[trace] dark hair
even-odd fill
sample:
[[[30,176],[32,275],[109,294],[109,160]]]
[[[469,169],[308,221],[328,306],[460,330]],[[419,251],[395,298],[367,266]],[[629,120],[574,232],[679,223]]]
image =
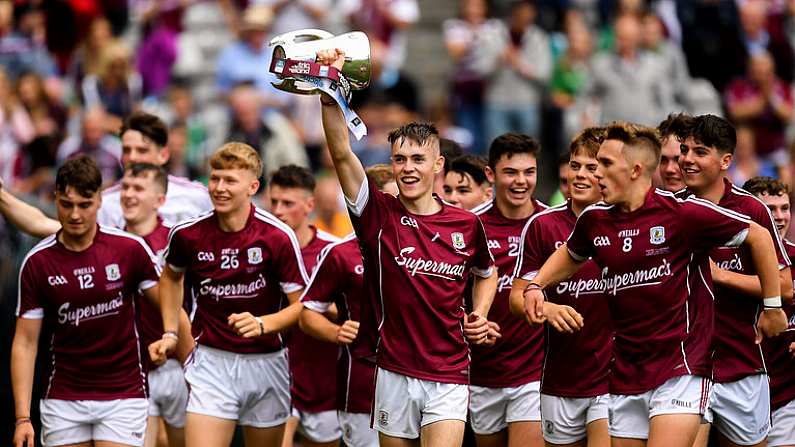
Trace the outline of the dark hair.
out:
[[[406,139],[413,141],[419,146],[423,146],[429,143],[433,144],[434,140],[438,145],[439,135],[438,130],[433,124],[429,123],[411,122],[391,131],[388,135],[388,141],[392,146],[396,141],[401,146]]]
[[[708,147],[715,147],[719,152],[733,154],[736,146],[736,132],[734,127],[728,120],[711,114],[695,116],[693,126],[689,134],[697,142]]]
[[[695,124],[695,120],[693,116],[683,113],[674,114],[672,113],[658,125],[657,129],[659,133],[661,141],[666,141],[669,137],[673,136],[680,142],[684,141],[689,136]]]
[[[271,173],[270,178],[270,185],[285,188],[301,188],[313,194],[316,184],[315,179],[311,171],[304,167],[291,164],[280,167]]]
[[[478,185],[482,185],[488,181],[485,172],[486,160],[482,157],[471,155],[463,155],[452,160],[449,170],[445,171],[446,174],[452,172],[460,174],[469,174]]]
[[[590,127],[582,130],[574,137],[570,143],[569,150],[569,154],[567,154],[567,161],[571,157],[582,151],[589,157],[595,158],[599,150],[601,143],[605,140],[606,129],[603,127]]]
[[[750,179],[742,186],[743,189],[756,196],[760,196],[764,194],[772,196],[787,195],[789,194],[789,189],[788,185],[777,179],[766,176],[758,176]]]
[[[167,172],[163,166],[155,165],[156,164],[138,162],[129,164],[125,168],[125,173],[130,172],[133,177],[143,177],[145,173],[152,172],[154,183],[160,186],[164,194],[166,194],[168,190],[168,176]]]
[[[443,156],[445,160],[444,163],[444,172],[446,173],[449,169],[450,164],[453,159],[463,155],[463,150],[460,144],[453,140],[446,138],[439,138],[440,153],[442,157]]]
[[[529,154],[536,157],[540,149],[539,143],[533,138],[525,134],[513,133],[505,133],[495,138],[490,144],[488,158],[488,165],[494,170],[498,161],[505,155],[509,158],[516,154],[523,153]]]
[[[102,175],[95,161],[90,157],[83,154],[68,159],[57,171],[55,183],[55,188],[58,193],[65,194],[68,187],[71,187],[84,197],[90,198],[99,191],[102,185]]]
[[[162,148],[167,145],[168,139],[168,129],[164,122],[156,116],[142,111],[135,111],[125,119],[119,132],[119,137],[122,137],[127,130],[134,130],[139,132],[144,136],[149,139]]]

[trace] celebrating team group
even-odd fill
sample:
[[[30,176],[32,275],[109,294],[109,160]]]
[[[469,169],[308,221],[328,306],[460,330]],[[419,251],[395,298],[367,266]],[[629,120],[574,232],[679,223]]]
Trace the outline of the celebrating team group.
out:
[[[549,208],[534,198],[539,144],[527,135],[505,134],[491,142],[485,167],[469,155],[446,163],[435,127],[412,122],[390,132],[391,166],[364,167],[352,151],[345,119],[336,102],[324,94],[319,98],[326,141],[355,232],[340,240],[308,224],[315,181],[307,169],[288,165],[268,175],[269,212],[252,205],[263,169],[257,150],[243,143],[226,143],[211,156],[208,188],[166,174],[167,128],[157,117],[139,111],[126,119],[121,131],[125,172],[119,184],[103,190],[98,166],[84,155],[69,159],[56,173],[56,221],[0,188],[0,213],[24,231],[43,237],[22,262],[11,366],[16,415],[15,447],[34,444],[31,410],[37,355],[42,365],[39,408],[43,446],[154,446],[161,417],[170,447],[229,446],[238,424],[247,446],[289,446],[296,430],[306,447],[334,447],[342,440],[350,447],[459,447],[469,420],[478,446],[705,447],[712,424],[723,446],[795,446],[795,324],[790,261],[795,245],[783,239],[790,223],[789,187],[772,178],[756,177],[739,189],[726,178],[737,139],[731,123],[715,115],[672,115],[655,129],[625,122],[582,130],[570,143],[565,203]],[[345,57],[340,51],[322,51],[317,61],[340,68]],[[444,180],[446,202],[432,192]]]

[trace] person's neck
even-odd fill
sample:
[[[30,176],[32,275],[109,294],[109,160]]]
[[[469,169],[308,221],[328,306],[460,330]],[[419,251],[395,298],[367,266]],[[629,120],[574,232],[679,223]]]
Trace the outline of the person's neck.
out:
[[[571,199],[571,209],[575,216],[579,217],[579,215],[583,212],[585,208],[597,202],[592,202],[580,201],[573,199]]]
[[[76,238],[69,235],[62,231],[58,234],[58,241],[67,249],[74,252],[81,252],[89,248],[92,244],[97,232],[97,226],[95,223],[88,232],[81,236]]]
[[[139,236],[144,237],[149,235],[157,228],[158,224],[158,218],[157,213],[153,213],[149,216],[147,216],[139,222],[126,221],[126,231]]]
[[[641,208],[644,204],[649,190],[653,187],[652,185],[651,178],[640,182],[629,191],[627,199],[618,204],[620,210],[624,212],[633,212]]]
[[[503,198],[498,194],[495,200],[495,203],[498,209],[503,216],[509,219],[524,219],[530,217],[535,211],[535,206],[532,198],[528,198],[527,202],[519,206],[514,206],[508,201]]]
[[[236,232],[242,230],[245,226],[252,211],[250,205],[247,203],[238,209],[233,210],[228,213],[217,213],[217,216],[220,229],[225,232]]]
[[[621,52],[620,51],[619,55],[622,60],[629,61],[634,61],[636,58],[637,54],[637,50],[626,50]]]
[[[692,191],[696,196],[700,198],[705,199],[713,203],[718,204],[722,198],[725,192],[724,177],[725,176],[721,175],[718,180],[707,186],[699,190],[692,189]]]
[[[430,215],[436,213],[441,209],[441,205],[436,201],[432,194],[427,194],[414,200],[408,200],[404,197],[400,195],[398,197],[401,202],[407,210],[413,214],[422,215]]]
[[[307,219],[298,226],[294,231],[298,240],[300,248],[303,249],[311,242],[315,235],[315,230],[309,223]]]

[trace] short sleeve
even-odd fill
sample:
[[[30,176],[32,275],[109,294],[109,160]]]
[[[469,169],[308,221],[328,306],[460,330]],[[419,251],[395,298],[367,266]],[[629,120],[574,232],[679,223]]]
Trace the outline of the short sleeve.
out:
[[[682,227],[691,247],[702,250],[706,250],[718,246],[737,247],[743,243],[748,234],[751,220],[748,216],[726,209],[706,200],[692,197],[683,202],[682,207],[679,213],[681,227]]]
[[[160,273],[160,269],[157,257],[147,245],[142,240],[139,243],[134,245],[133,253],[131,253],[131,264],[135,270],[134,275],[136,287],[140,290],[146,290],[158,284]]]
[[[529,281],[534,279],[547,257],[543,251],[540,231],[541,227],[537,219],[531,218],[524,227],[520,241],[521,246],[514,271],[513,278],[520,278]]]
[[[578,217],[574,227],[566,243],[568,251],[571,257],[578,261],[583,261],[595,255],[594,246],[591,239],[589,230],[592,226],[593,221],[594,211],[586,208]]]
[[[494,259],[488,247],[488,241],[484,227],[479,217],[476,216],[475,241],[475,250],[470,271],[475,275],[484,278],[490,277],[493,272]]]
[[[276,262],[274,267],[276,268],[280,286],[283,293],[288,294],[304,289],[308,281],[308,276],[306,272],[302,258],[298,241],[293,232],[282,231],[282,237],[274,238],[275,244],[274,250]]]
[[[330,250],[322,253],[314,272],[301,299],[304,306],[311,310],[322,313],[326,312],[334,301],[337,291],[343,287],[342,279],[348,276],[343,272],[334,246],[330,246]]]
[[[164,257],[166,263],[174,272],[184,272],[189,265],[190,253],[185,242],[184,234],[179,229],[179,227],[174,227],[170,232],[168,240],[168,243]]]
[[[376,239],[379,230],[387,220],[388,209],[389,205],[386,200],[398,200],[378,190],[375,186],[375,182],[368,176],[366,176],[354,202],[345,197],[353,226],[358,238],[364,241],[372,241]]]
[[[42,319],[44,316],[44,297],[39,287],[40,282],[36,274],[36,264],[35,259],[27,258],[24,262],[21,268],[19,278],[18,303],[16,312],[16,316],[25,319]]]

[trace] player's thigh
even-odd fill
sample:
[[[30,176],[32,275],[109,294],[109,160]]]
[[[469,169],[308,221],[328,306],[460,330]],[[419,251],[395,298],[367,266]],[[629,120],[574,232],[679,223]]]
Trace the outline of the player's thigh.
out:
[[[413,439],[403,438],[392,436],[380,432],[378,433],[379,443],[379,447],[420,447],[420,439],[418,438]]]
[[[718,431],[718,444],[722,447],[766,447],[768,444],[766,439],[763,440],[754,444],[746,445],[742,444],[738,444],[734,442]]]
[[[588,423],[586,428],[587,432],[587,447],[610,447],[610,437],[608,431],[608,418],[601,418]]]
[[[228,447],[234,435],[236,421],[231,419],[226,419],[194,413],[188,413],[186,419],[186,427],[185,431],[187,447]]]
[[[508,447],[540,447],[544,445],[544,442],[541,430],[541,425],[540,421],[517,421],[508,423]]]
[[[93,446],[96,447],[134,447],[134,445],[132,444],[122,443],[110,441],[101,441],[97,440],[93,442]]]
[[[489,434],[479,434],[475,433],[474,435],[477,447],[504,447],[508,445],[508,432],[507,428],[497,432]]]
[[[284,435],[284,424],[266,428],[258,428],[250,426],[243,427],[243,433],[246,447],[257,447],[261,446],[265,447],[272,446],[279,446]]]
[[[159,426],[159,417],[155,416],[149,416],[147,420],[147,426],[144,438],[144,447],[156,447],[157,445]]]
[[[168,443],[168,447],[185,447],[185,429],[171,426],[166,424],[165,426],[165,430],[167,437]]]
[[[693,444],[693,447],[707,447],[709,443],[709,440],[711,428],[711,424],[707,423],[703,423],[703,420],[701,424],[700,424],[696,438]]]
[[[282,442],[281,447],[293,447],[295,434],[299,423],[298,417],[294,416],[290,416],[287,420],[285,424],[283,438]]]
[[[648,447],[691,447],[696,438],[702,418],[700,414],[660,414],[651,418],[650,423]]]
[[[625,438],[613,437],[611,435],[610,442],[611,447],[646,447],[648,442],[644,439]]]
[[[463,441],[465,426],[464,420],[446,419],[430,423],[421,427],[420,443],[421,447],[460,447]]]

